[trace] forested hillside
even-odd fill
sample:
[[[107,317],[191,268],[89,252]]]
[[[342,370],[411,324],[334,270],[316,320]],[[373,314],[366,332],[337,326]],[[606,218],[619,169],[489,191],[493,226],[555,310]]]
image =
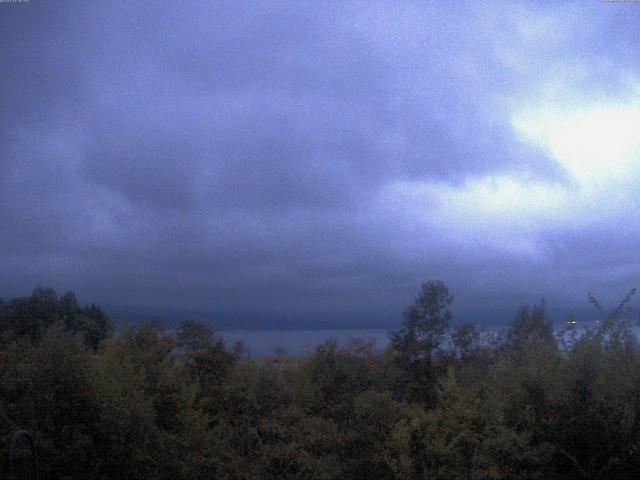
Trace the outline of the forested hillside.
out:
[[[31,296],[0,303],[0,430],[4,452],[3,473],[33,477],[35,461],[28,447],[9,455],[12,434],[23,428],[34,440],[40,478],[71,479],[636,479],[640,473],[640,350],[625,309],[630,297],[614,312],[579,336],[572,321],[558,334],[541,305],[519,310],[503,335],[490,335],[473,325],[451,327],[451,294],[442,282],[427,282],[404,314],[403,326],[392,335],[390,348],[379,354],[364,340],[341,347],[329,341],[304,358],[247,359],[240,345],[227,346],[205,325],[189,321],[170,334],[157,325],[114,329],[98,306],[81,307],[73,294],[58,295],[52,290],[37,289]]]

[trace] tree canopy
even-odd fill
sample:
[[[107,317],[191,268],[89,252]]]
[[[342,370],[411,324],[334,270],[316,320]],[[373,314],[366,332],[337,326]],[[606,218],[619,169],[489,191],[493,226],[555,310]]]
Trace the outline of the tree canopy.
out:
[[[36,457],[40,478],[63,479],[346,479],[612,479],[636,479],[640,473],[640,347],[625,313],[575,335],[575,327],[559,330],[547,316],[543,304],[519,309],[503,335],[491,335],[473,324],[454,325],[450,306],[453,299],[444,282],[425,282],[386,349],[376,349],[371,342],[356,340],[344,346],[330,340],[303,357],[248,358],[241,348],[231,350],[210,326],[187,321],[174,333],[154,324],[113,327],[98,306],[82,307],[72,293],[59,296],[51,289],[36,289],[31,296],[0,302],[0,449],[16,452],[13,467],[3,455],[1,474],[15,478],[33,478]],[[34,455],[26,442],[11,450],[17,432],[27,432],[37,448]]]

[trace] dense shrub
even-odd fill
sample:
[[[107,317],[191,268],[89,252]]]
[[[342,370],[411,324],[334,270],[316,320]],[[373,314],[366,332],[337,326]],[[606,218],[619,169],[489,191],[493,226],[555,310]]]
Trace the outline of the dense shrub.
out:
[[[631,479],[640,476],[640,351],[629,322],[614,314],[580,335],[570,329],[557,335],[542,306],[520,309],[504,335],[492,337],[472,325],[449,327],[451,297],[442,282],[425,283],[386,352],[377,352],[369,342],[358,341],[343,347],[329,341],[305,357],[279,363],[250,360],[230,351],[208,327],[188,321],[174,334],[149,325],[110,330],[108,318],[95,306],[81,308],[71,293],[58,298],[54,291],[37,289],[32,296],[0,304],[0,446],[6,450],[8,437],[18,426],[31,432],[37,443],[41,477],[56,479],[515,479]]]

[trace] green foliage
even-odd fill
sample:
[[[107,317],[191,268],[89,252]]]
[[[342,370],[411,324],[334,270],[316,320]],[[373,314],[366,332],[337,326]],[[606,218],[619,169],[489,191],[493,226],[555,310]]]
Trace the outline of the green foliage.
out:
[[[552,322],[546,316],[544,301],[542,303],[531,308],[527,306],[521,307],[518,311],[507,331],[507,345],[513,350],[520,350],[527,342],[541,342],[549,344],[555,344],[555,339]]]
[[[372,342],[357,339],[344,347],[330,340],[305,357],[258,361],[246,359],[240,347],[231,352],[209,327],[188,321],[173,334],[153,325],[109,331],[108,320],[98,307],[81,308],[72,293],[59,297],[51,290],[37,289],[32,296],[0,304],[0,447],[6,449],[8,435],[18,427],[31,431],[38,447],[41,479],[279,479],[541,479],[636,479],[640,474],[640,347],[626,318],[631,294],[603,322],[579,335],[573,326],[557,338],[542,305],[520,309],[504,335],[492,337],[471,324],[449,328],[451,296],[443,282],[427,282],[405,314],[404,322],[387,350],[377,353]]]
[[[396,362],[405,375],[402,383],[405,388],[410,399],[424,402],[427,406],[432,406],[435,401],[438,377],[445,369],[442,361],[437,361],[434,357],[439,355],[452,316],[449,306],[453,300],[446,285],[441,281],[430,281],[422,284],[421,289],[414,303],[407,308],[404,314],[404,319],[401,329],[391,335],[391,345],[396,355]]]
[[[194,321],[188,320],[182,323],[176,334],[176,347],[183,348],[188,351],[196,351],[205,349],[211,345],[214,340],[214,332],[207,326],[201,323]]]
[[[69,332],[81,334],[86,344],[93,348],[97,348],[98,344],[107,336],[111,328],[111,321],[98,306],[92,304],[86,307],[80,307],[74,294],[69,292],[59,297],[53,289],[36,288],[31,296],[14,299],[7,303],[0,303],[0,342],[8,342],[17,338],[26,338],[33,342],[40,341],[51,326],[57,322],[62,323]]]

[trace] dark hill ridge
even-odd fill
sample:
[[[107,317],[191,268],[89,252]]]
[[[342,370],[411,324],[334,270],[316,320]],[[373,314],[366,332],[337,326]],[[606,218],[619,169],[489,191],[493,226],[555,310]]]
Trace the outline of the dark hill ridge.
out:
[[[165,328],[175,328],[186,320],[195,320],[209,325],[218,330],[252,329],[257,330],[275,330],[360,329],[397,329],[401,321],[401,315],[391,315],[386,318],[374,318],[370,316],[342,315],[336,318],[330,318],[318,316],[267,315],[259,313],[240,312],[236,314],[220,312],[198,310],[132,306],[118,306],[104,303],[103,308],[116,324],[130,323],[139,324],[150,322],[160,322]],[[471,312],[457,312],[454,307],[454,324],[472,322],[489,327],[506,326],[514,316],[515,308],[497,309],[490,314],[479,318]],[[548,315],[557,325],[563,325],[569,314],[569,310],[549,308]],[[576,317],[585,323],[595,319],[592,309],[585,306],[572,309]]]

